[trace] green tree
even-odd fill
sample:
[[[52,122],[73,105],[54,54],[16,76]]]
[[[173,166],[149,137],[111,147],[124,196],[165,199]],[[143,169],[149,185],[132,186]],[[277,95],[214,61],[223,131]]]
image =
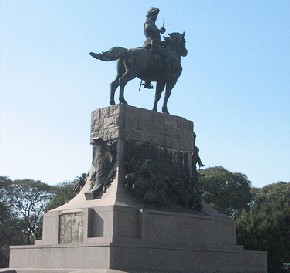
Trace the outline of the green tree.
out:
[[[47,184],[40,181],[36,181],[28,179],[24,179],[18,180],[11,181],[5,190],[6,190],[7,201],[11,204],[11,209],[14,214],[16,214],[19,221],[25,237],[27,244],[31,244],[35,238],[39,238],[40,234],[36,233],[38,229],[41,224],[42,215],[47,204],[50,200],[52,196],[51,186],[47,185]]]
[[[13,209],[11,205],[7,196],[7,190],[12,182],[9,178],[4,176],[0,176],[0,268],[4,267],[8,267],[9,261],[9,246],[18,244],[18,245],[23,243],[23,236],[20,222],[17,215]]]
[[[289,193],[290,183],[282,182],[277,183],[268,185],[260,189],[253,189],[254,199],[252,206],[248,209],[243,211],[237,221],[237,241],[247,249],[262,250],[268,252],[268,273],[276,273],[281,271],[282,263],[290,261],[290,251],[289,247],[290,229]]]
[[[243,209],[247,207],[252,200],[253,196],[251,192],[251,183],[244,174],[237,172],[231,172],[227,170],[222,167],[213,167],[199,171],[199,178],[200,184],[203,194],[203,199],[213,207],[219,211],[236,219]]]
[[[64,204],[70,200],[75,196],[74,187],[74,185],[76,181],[75,180],[73,181],[62,182],[53,187],[52,186],[53,196],[51,200],[47,205],[45,210],[47,211],[58,207]]]
[[[59,183],[57,186],[50,186],[40,181],[36,181],[28,179],[16,180],[12,180],[4,176],[0,176],[0,268],[9,266],[9,246],[11,245],[32,244],[35,238],[38,239],[41,237],[42,227],[42,216],[44,211],[48,209],[52,209],[61,205],[67,202],[75,196],[75,193],[73,189],[75,181]]]

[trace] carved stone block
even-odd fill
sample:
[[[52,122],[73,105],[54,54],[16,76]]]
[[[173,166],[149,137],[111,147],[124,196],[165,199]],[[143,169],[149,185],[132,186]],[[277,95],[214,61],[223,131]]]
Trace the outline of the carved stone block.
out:
[[[60,244],[81,243],[83,240],[83,235],[84,217],[83,213],[71,213],[69,214],[65,214],[61,215],[59,221],[60,221],[59,228],[59,242]]]
[[[172,149],[187,151],[192,151],[193,147],[193,124],[192,122],[180,117],[167,115],[150,111],[145,109],[141,109],[131,106],[121,104],[98,109],[92,112],[91,133],[91,143],[93,143],[93,138],[100,137],[105,141],[118,139],[135,141],[148,143]]]

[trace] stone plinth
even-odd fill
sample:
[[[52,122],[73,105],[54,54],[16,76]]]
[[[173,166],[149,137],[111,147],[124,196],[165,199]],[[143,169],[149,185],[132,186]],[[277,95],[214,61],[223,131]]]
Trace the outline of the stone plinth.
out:
[[[180,117],[167,115],[160,113],[123,105],[117,105],[95,110],[92,114],[91,129],[91,143],[93,143],[93,138],[99,137],[105,140],[115,140],[119,139],[144,143],[148,143],[152,145],[156,145],[167,148],[184,151],[192,151],[193,147],[193,122],[192,122]]]
[[[42,240],[36,241],[35,246],[11,246],[10,268],[20,273],[37,272],[37,273],[66,272],[147,272],[236,273],[267,273],[266,252],[252,251],[245,251],[242,246],[236,245],[236,229],[234,221],[210,208],[207,204],[203,203],[201,211],[196,211],[173,204],[165,203],[161,205],[142,203],[137,195],[132,195],[132,189],[125,186],[125,175],[133,169],[133,164],[149,158],[156,164],[149,170],[155,173],[158,169],[164,178],[168,172],[172,177],[176,171],[184,175],[192,167],[191,156],[194,146],[193,123],[183,118],[158,113],[124,105],[118,105],[95,110],[92,114],[91,133],[91,143],[95,145],[95,139],[101,138],[113,153],[109,152],[103,155],[114,158],[110,161],[114,166],[114,177],[100,194],[92,196],[96,199],[87,200],[86,194],[91,190],[94,166],[93,165],[85,186],[72,200],[62,206],[48,212],[44,215]]]

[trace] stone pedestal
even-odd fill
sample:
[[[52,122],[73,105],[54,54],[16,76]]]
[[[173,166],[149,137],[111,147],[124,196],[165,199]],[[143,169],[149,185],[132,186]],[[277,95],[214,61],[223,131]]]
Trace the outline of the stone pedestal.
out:
[[[92,114],[91,133],[91,144],[95,145],[95,141],[101,139],[104,148],[99,158],[108,157],[109,170],[100,166],[98,179],[93,179],[96,175],[95,166],[102,163],[94,153],[93,165],[84,187],[71,201],[45,214],[43,224],[43,238],[31,246],[11,246],[10,268],[20,273],[35,272],[39,273],[62,272],[150,272],[235,273],[267,273],[266,252],[252,251],[245,251],[242,246],[236,245],[236,230],[234,221],[212,209],[204,202],[200,211],[193,210],[190,204],[183,202],[183,207],[171,202],[168,198],[163,198],[164,203],[156,203],[154,198],[148,203],[142,202],[155,195],[143,191],[140,198],[140,190],[134,191],[136,187],[126,187],[125,177],[130,172],[140,173],[140,164],[149,157],[155,162],[151,169],[153,173],[158,169],[164,178],[168,172],[172,178],[177,170],[182,176],[187,170],[191,173],[193,146],[194,148],[193,123],[183,118],[172,116],[124,105],[118,105],[95,110]],[[105,172],[111,177],[105,182],[101,180]],[[95,181],[93,188],[90,181]]]

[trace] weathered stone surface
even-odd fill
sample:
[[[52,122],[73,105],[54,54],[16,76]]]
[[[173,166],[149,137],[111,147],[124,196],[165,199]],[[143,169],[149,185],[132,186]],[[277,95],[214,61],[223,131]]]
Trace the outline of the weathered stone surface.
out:
[[[115,139],[129,140],[156,145],[172,149],[187,151],[191,151],[193,148],[193,123],[183,118],[159,113],[126,105],[121,104],[98,109],[92,112],[91,129],[91,144],[93,138],[99,137],[105,140],[117,140]]]
[[[60,216],[60,221],[59,228],[60,226],[59,235],[59,243],[62,244],[79,243],[83,242],[83,238],[84,218],[84,214],[82,213],[71,213],[69,214],[64,214]]]
[[[195,273],[267,273],[266,261],[267,257],[266,252],[256,251],[245,251],[242,246],[235,245],[235,226],[232,220],[224,216],[209,216],[184,213],[172,213],[146,209],[140,210],[129,207],[114,206],[113,208],[100,207],[90,208],[93,212],[86,215],[91,218],[84,227],[84,230],[88,230],[88,224],[94,224],[89,236],[80,244],[64,244],[25,246],[12,246],[11,268],[16,269],[17,273],[22,273],[21,268],[42,268],[47,273],[51,273],[58,268],[63,270],[59,272],[72,272],[83,269],[116,269],[131,273],[136,272],[164,272],[178,273],[182,272]],[[26,273],[34,271],[22,271]],[[38,273],[43,271],[35,271]]]

